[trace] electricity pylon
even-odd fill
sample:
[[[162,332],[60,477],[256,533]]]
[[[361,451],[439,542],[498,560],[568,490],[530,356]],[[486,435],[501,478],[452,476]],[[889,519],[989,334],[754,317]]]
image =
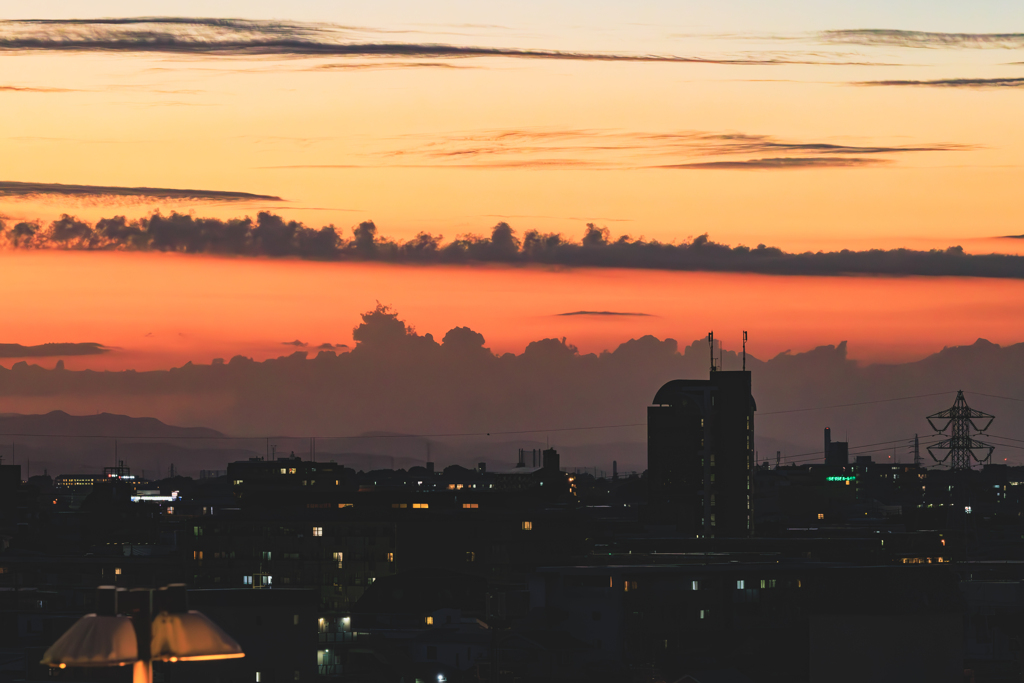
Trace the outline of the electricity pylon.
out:
[[[940,464],[949,460],[951,472],[971,470],[972,460],[982,464],[989,461],[995,447],[972,438],[971,431],[982,434],[988,429],[994,419],[993,415],[969,408],[961,389],[952,407],[927,417],[928,422],[936,432],[945,434],[948,428],[950,438],[926,448],[934,461]],[[946,455],[940,459],[936,457],[933,451],[947,451]],[[978,457],[976,451],[987,451],[983,457]],[[988,420],[982,426],[978,425],[984,420]],[[937,426],[936,422],[940,422],[943,426]]]

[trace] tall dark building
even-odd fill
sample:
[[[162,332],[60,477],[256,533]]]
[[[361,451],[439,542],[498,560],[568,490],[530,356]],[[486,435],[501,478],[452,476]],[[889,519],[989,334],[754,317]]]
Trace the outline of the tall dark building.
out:
[[[702,537],[745,537],[753,534],[754,413],[757,407],[751,394],[751,375],[749,371],[713,371],[709,380],[672,380],[660,388],[648,410],[648,476],[651,520],[665,524],[674,524],[681,533]]]
[[[848,442],[837,442],[831,440],[831,430],[827,426],[824,431],[824,448],[825,464],[834,467],[846,467],[849,463],[849,455]]]

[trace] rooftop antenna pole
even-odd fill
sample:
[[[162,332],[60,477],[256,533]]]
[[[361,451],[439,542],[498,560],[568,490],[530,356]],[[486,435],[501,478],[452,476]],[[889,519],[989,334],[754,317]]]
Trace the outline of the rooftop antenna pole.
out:
[[[716,370],[714,354],[714,340],[713,331],[708,333],[708,340],[710,355],[710,370],[713,374]]]
[[[915,434],[913,450],[914,460],[913,460],[915,468],[921,468],[920,446],[919,441],[919,436]]]
[[[745,370],[746,360],[746,355],[745,348],[748,337],[747,331],[743,331],[742,365],[742,370],[746,371]]]

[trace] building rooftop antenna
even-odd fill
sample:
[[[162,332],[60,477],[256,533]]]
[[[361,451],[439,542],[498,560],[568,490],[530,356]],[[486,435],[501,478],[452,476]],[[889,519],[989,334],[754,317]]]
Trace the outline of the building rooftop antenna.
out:
[[[745,349],[748,338],[748,334],[747,331],[743,331],[742,359],[742,370],[745,371],[746,359],[746,354]]]
[[[708,340],[710,355],[710,370],[713,374],[716,370],[714,351],[714,338],[713,331],[708,333]]]

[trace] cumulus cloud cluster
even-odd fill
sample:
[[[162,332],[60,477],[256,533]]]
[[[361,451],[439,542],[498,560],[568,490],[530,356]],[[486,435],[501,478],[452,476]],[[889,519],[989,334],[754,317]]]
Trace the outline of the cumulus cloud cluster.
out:
[[[368,261],[405,264],[459,264],[476,263],[537,264],[572,267],[617,268],[761,273],[783,275],[830,275],[853,274],[955,276],[1024,278],[1024,256],[998,254],[971,255],[958,246],[928,251],[907,249],[793,253],[765,245],[732,247],[712,241],[706,234],[679,244],[622,235],[613,238],[609,230],[589,223],[580,242],[559,234],[528,230],[521,238],[506,221],[495,225],[489,236],[463,235],[445,243],[442,236],[424,232],[406,241],[379,236],[374,222],[365,221],[353,228],[348,238],[332,225],[315,229],[263,211],[256,217],[225,220],[175,213],[165,216],[159,213],[132,222],[120,215],[91,225],[66,214],[48,225],[23,221],[9,226],[0,223],[0,243],[15,249],[124,250],[243,256],[289,257],[334,261]]]
[[[454,442],[463,445],[464,463],[513,461],[517,439],[543,442],[547,435],[564,454],[563,446],[578,445],[575,464],[607,466],[616,458],[621,469],[644,469],[644,414],[660,385],[675,378],[707,379],[710,354],[705,338],[688,345],[645,335],[600,353],[582,353],[566,338],[539,338],[519,353],[493,353],[482,334],[468,327],[454,327],[437,335],[410,328],[393,309],[380,306],[364,314],[352,333],[357,345],[350,353],[300,351],[261,363],[238,355],[227,362],[185,365],[171,370],[140,372],[54,371],[23,362],[0,369],[0,412],[65,410],[72,413],[95,414],[97,410],[153,416],[175,424],[204,425],[237,436],[317,435],[320,452],[364,452],[404,443],[421,464],[428,456],[422,440],[399,438],[399,434],[473,434],[473,439]],[[915,363],[861,366],[848,357],[845,343],[762,359],[746,355],[758,407],[756,448],[767,460],[781,448],[784,457],[820,450],[821,429],[828,425],[857,445],[930,433],[924,416],[950,406],[958,388],[966,390],[973,406],[1004,417],[1008,405],[975,393],[1014,397],[1020,395],[1019,377],[1024,369],[1024,344],[1002,347],[980,341],[971,346],[948,349]],[[738,352],[714,347],[726,370],[739,370],[743,361]],[[997,434],[1024,439],[1017,421],[1005,419]],[[305,450],[307,439],[272,439],[282,449]],[[240,457],[235,453],[205,459],[195,470]],[[444,465],[452,461],[452,451],[434,447],[433,457]],[[696,321],[680,333],[698,337],[706,322]],[[383,433],[389,438],[333,439],[327,437]],[[236,444],[263,452],[266,442],[261,439]],[[61,441],[36,441],[48,456]],[[571,431],[575,428],[637,425],[627,428]],[[139,450],[122,440],[122,454]],[[136,458],[131,467],[153,467]],[[32,462],[43,468],[44,454]],[[499,432],[530,431],[518,436]],[[847,403],[842,409],[821,409]]]

